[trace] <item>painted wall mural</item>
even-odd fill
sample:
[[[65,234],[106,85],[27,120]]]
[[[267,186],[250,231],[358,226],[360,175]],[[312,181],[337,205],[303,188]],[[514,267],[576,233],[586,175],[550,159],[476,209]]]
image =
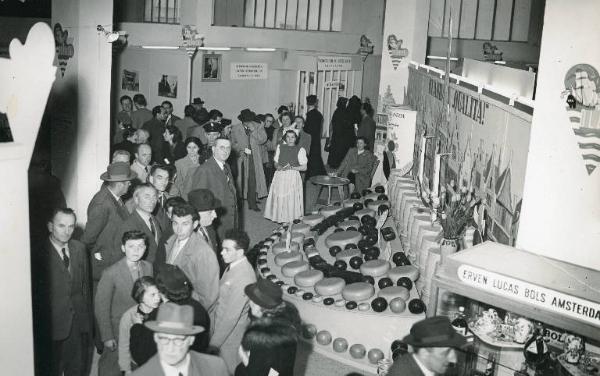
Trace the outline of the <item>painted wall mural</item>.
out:
[[[73,37],[69,37],[68,31],[63,29],[62,25],[60,23],[56,23],[54,27],[54,36],[55,40],[56,52],[58,63],[61,73],[61,77],[64,77],[67,65],[68,60],[72,58],[74,55]]]
[[[435,153],[450,153],[449,157],[442,159],[440,184],[447,184],[453,181],[459,186],[472,188],[483,201],[476,214],[478,227],[484,238],[509,245],[514,245],[518,229],[526,166],[530,132],[531,115],[506,104],[501,103],[469,89],[455,84],[450,84],[450,110],[447,122],[443,122],[444,117],[442,99],[443,81],[437,74],[415,69],[412,65],[409,69],[409,79],[407,93],[408,102],[417,112],[415,141],[414,145],[413,166],[417,166],[422,136],[434,136],[426,142],[424,174],[426,184],[432,181]]]
[[[582,156],[586,169],[590,176],[600,164],[600,76],[597,70],[592,66],[588,64],[577,64],[570,68],[565,75],[564,82],[565,89],[560,95],[566,99],[566,110]]]

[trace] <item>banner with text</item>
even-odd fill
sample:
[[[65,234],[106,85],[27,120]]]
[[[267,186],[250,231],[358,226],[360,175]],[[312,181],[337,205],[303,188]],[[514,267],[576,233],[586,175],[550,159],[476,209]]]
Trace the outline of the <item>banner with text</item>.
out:
[[[318,56],[317,61],[317,70],[321,71],[328,70],[352,70],[352,58],[345,56]]]
[[[249,63],[233,62],[232,64],[231,62],[230,77],[233,80],[258,80],[267,79],[267,73],[268,67],[267,63]]]
[[[466,265],[461,265],[458,269],[457,273],[460,280],[464,283],[490,293],[507,297],[513,300],[530,304],[536,307],[552,312],[568,316],[580,321],[584,321],[593,325],[600,327],[600,304],[576,297],[523,281],[508,277],[482,269]]]

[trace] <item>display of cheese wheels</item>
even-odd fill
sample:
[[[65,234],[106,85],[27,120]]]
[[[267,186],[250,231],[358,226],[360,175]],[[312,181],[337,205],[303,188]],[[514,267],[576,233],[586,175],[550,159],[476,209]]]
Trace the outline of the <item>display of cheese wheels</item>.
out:
[[[388,261],[379,259],[377,260],[371,260],[364,263],[360,266],[360,270],[362,274],[374,277],[379,277],[384,275],[390,270],[390,265]]]
[[[348,208],[353,207],[353,206],[355,203],[359,203],[362,201],[359,199],[348,199],[343,202],[343,206],[344,208]]]
[[[355,245],[362,238],[362,234],[357,231],[344,231],[342,232],[336,232],[331,234],[326,238],[325,242],[328,247],[339,246],[343,249],[345,248],[346,244],[354,243]]]
[[[294,280],[295,284],[301,287],[311,287],[313,286],[324,278],[324,275],[322,271],[312,269],[314,270],[307,270],[301,271],[294,275]]]
[[[367,311],[371,309],[370,303],[360,303],[358,307],[359,311]]]
[[[324,278],[317,282],[314,286],[316,293],[323,296],[329,296],[336,295],[341,293],[345,286],[345,282],[342,278],[336,277],[331,277],[329,278]]]
[[[321,214],[325,217],[327,217],[331,216],[335,214],[340,210],[342,209],[341,206],[325,206],[320,209],[319,212]]]
[[[353,257],[357,256],[361,256],[361,254],[360,250],[356,249],[347,249],[337,253],[336,258],[338,260],[342,260],[346,262],[346,264],[349,264],[350,259]]]
[[[291,239],[293,243],[302,244],[304,243],[304,239],[305,237],[303,233],[295,231],[295,228],[292,233],[292,235]]]
[[[287,277],[293,277],[297,274],[304,271],[308,271],[310,268],[309,264],[306,261],[300,260],[299,261],[295,261],[284,264],[281,269],[283,275]]]
[[[296,232],[301,233],[305,236],[307,236],[310,232],[310,230],[311,226],[305,223],[298,223],[300,224],[295,224],[293,227],[293,232]]]
[[[286,241],[282,241],[277,243],[272,246],[272,251],[274,255],[277,255],[284,252],[294,251],[298,251],[300,249],[299,244],[301,243],[297,243],[293,242],[290,245],[290,249],[286,248]]]
[[[358,220],[346,220],[338,225],[338,227],[343,229],[346,230],[350,227],[358,228],[361,224]]]
[[[388,271],[388,276],[391,280],[395,282],[402,277],[406,277],[410,278],[413,282],[417,280],[419,276],[419,272],[418,268],[412,265],[406,265],[402,266],[398,266],[393,268]]]
[[[374,287],[370,284],[366,282],[357,282],[345,286],[342,292],[342,297],[347,300],[352,301],[363,301],[369,299],[373,296],[375,292]]]
[[[302,218],[302,222],[312,227],[320,223],[324,220],[324,216],[320,214],[315,214],[313,215],[307,215]]]
[[[361,218],[366,215],[373,216],[375,216],[375,211],[371,209],[365,208],[366,209],[362,209],[355,212],[355,215]]]
[[[399,297],[406,301],[410,296],[409,290],[404,287],[400,286],[391,286],[380,290],[378,293],[378,297],[383,297],[389,301],[395,298]]]
[[[281,253],[276,256],[274,260],[276,265],[281,266],[291,262],[298,261],[302,260],[302,256],[299,252],[295,251],[291,251],[293,252],[287,252]]]
[[[373,210],[377,212],[378,209],[380,205],[387,205],[388,207],[390,206],[390,202],[387,200],[375,200],[377,201],[370,202],[367,206],[368,208]]]

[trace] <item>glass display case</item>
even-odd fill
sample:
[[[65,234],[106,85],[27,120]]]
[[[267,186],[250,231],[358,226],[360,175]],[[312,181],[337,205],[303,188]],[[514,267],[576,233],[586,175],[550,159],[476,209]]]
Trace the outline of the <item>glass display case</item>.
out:
[[[466,334],[470,344],[459,352],[458,362],[452,373],[460,376],[483,375],[600,375],[600,321],[600,272],[548,258],[492,242],[487,242],[447,257],[438,268],[431,282],[431,294],[427,312],[429,316],[444,315],[449,317],[457,331]]]

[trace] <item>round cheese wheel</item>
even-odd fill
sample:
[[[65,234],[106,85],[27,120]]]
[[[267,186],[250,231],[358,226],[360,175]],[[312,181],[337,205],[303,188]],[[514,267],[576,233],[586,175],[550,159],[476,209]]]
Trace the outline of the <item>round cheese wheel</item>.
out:
[[[325,206],[327,207],[322,207],[319,211],[319,213],[326,217],[328,217],[337,213],[338,211],[342,209],[342,207],[340,206]]]
[[[389,262],[385,260],[378,259],[376,260],[372,260],[365,262],[360,266],[360,270],[363,275],[368,275],[374,277],[378,277],[382,276],[386,274],[390,268]]]
[[[286,248],[286,241],[282,241],[277,243],[272,246],[272,250],[273,254],[277,255],[281,253],[284,253],[292,251],[299,251],[300,248],[299,243],[292,242],[290,245],[290,249]]]
[[[307,215],[302,218],[302,222],[312,227],[318,224],[324,220],[324,216],[320,214],[316,214],[314,215]]]
[[[348,200],[344,200],[343,205],[344,208],[354,207],[352,206],[356,203],[361,203],[361,200],[357,199],[346,199]]]
[[[406,265],[404,266],[398,266],[393,268],[388,271],[388,276],[394,283],[402,277],[406,277],[410,278],[413,282],[417,280],[419,276],[419,272],[418,268],[413,265]]]
[[[348,249],[340,252],[336,255],[336,259],[345,261],[348,266],[349,262],[352,257],[359,256],[359,257],[362,255],[359,249]]]
[[[404,287],[400,286],[391,286],[380,290],[377,297],[384,297],[388,302],[395,298],[399,297],[406,301],[410,296],[409,290]]]
[[[320,254],[316,249],[317,248],[311,248],[313,249],[309,251],[307,247],[307,249],[306,254],[309,259],[314,256],[316,256]]]
[[[338,225],[338,227],[343,229],[345,230],[350,227],[354,227],[356,229],[361,226],[361,225],[360,221],[356,220],[346,220]]]
[[[311,226],[305,223],[299,223],[293,225],[293,230],[294,234],[295,232],[303,234],[306,237],[310,232],[310,230]]]
[[[373,210],[376,211],[377,211],[380,205],[387,205],[389,209],[390,205],[390,202],[387,200],[379,200],[377,201],[370,202],[368,205],[368,208]]]
[[[326,244],[329,248],[333,246],[340,246],[343,250],[346,245],[351,243],[355,244],[362,239],[362,235],[357,231],[343,231],[341,232],[336,232],[329,235],[326,239]]]
[[[317,282],[314,287],[316,293],[322,296],[330,296],[340,294],[345,286],[345,282],[342,278],[336,277],[332,277],[328,278],[325,278]]]
[[[366,209],[362,209],[355,212],[355,215],[359,217],[359,219],[363,217],[365,215],[375,216],[375,211],[371,209],[365,208]]]
[[[370,310],[370,303],[360,303],[358,306],[359,311],[366,311]]]
[[[302,255],[297,251],[293,251],[291,252],[287,252],[281,253],[275,257],[275,262],[278,266],[282,266],[288,263],[302,260]]]
[[[357,282],[345,286],[342,292],[342,297],[347,300],[352,301],[361,301],[369,299],[373,296],[375,291],[373,286],[369,283],[365,282]]]
[[[309,270],[301,271],[294,276],[294,280],[295,284],[301,287],[313,287],[317,282],[321,281],[324,277],[323,271],[312,269],[314,270]]]
[[[287,277],[293,277],[297,274],[303,271],[306,271],[310,269],[309,265],[306,261],[300,260],[299,261],[295,261],[284,264],[281,269],[283,275]]]

